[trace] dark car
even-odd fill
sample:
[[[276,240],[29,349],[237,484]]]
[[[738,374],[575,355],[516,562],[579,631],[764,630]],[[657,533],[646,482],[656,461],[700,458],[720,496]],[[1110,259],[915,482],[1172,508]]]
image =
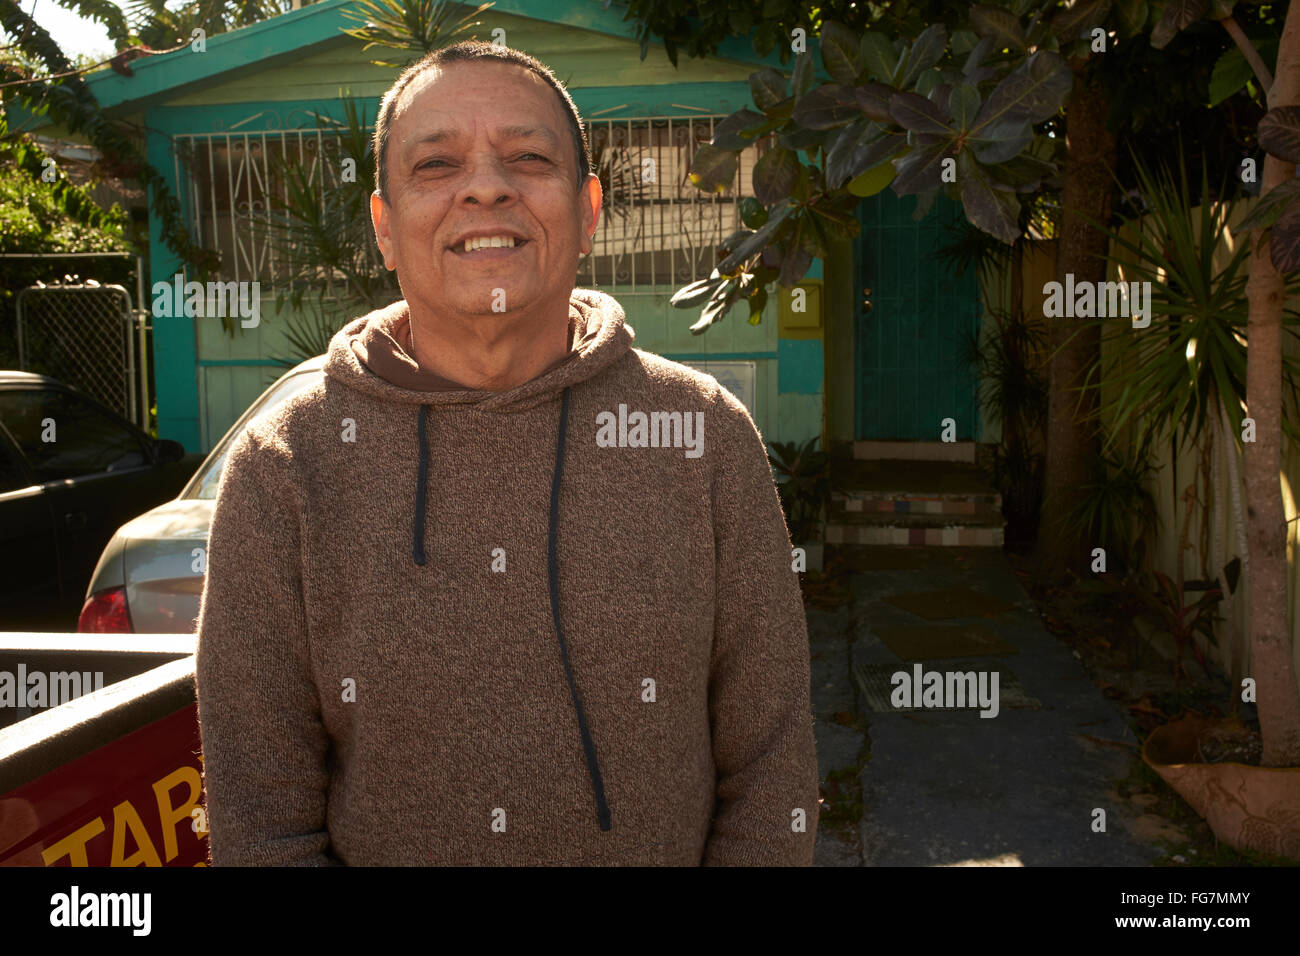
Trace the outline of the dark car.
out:
[[[15,371],[0,371],[0,630],[53,629],[73,631],[90,578],[105,545],[123,523],[178,495],[204,458],[199,454],[187,454],[179,442],[155,439],[90,396],[47,376]]]

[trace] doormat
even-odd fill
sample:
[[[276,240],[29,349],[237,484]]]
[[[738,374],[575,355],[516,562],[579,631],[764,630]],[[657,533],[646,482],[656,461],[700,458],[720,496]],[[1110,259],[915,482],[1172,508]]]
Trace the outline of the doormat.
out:
[[[896,688],[891,679],[896,672],[905,671],[911,677],[912,669],[901,665],[872,665],[858,664],[853,667],[853,675],[856,686],[874,713],[894,713],[918,711],[934,711],[973,710],[978,714],[978,702],[972,707],[894,707],[891,702],[891,695]],[[1002,668],[998,668],[999,679],[998,696],[999,710],[1038,710],[1043,706],[1041,701],[1029,695],[1014,673]],[[949,661],[945,671],[979,671],[980,662]]]
[[[885,602],[929,620],[941,620],[966,617],[988,616],[1015,609],[1014,605],[980,592],[968,588],[926,591],[892,595],[881,598]]]
[[[988,627],[979,624],[967,626],[926,626],[880,627],[872,629],[897,657],[907,662],[995,655],[1005,655],[1018,653],[1017,649]]]

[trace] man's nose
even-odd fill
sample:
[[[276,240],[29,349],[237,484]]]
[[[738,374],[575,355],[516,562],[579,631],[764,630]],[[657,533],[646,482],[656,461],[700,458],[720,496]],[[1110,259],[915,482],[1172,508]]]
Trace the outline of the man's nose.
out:
[[[513,198],[518,194],[507,166],[497,157],[481,157],[470,159],[466,166],[466,174],[461,191],[461,199],[484,203],[496,203]]]

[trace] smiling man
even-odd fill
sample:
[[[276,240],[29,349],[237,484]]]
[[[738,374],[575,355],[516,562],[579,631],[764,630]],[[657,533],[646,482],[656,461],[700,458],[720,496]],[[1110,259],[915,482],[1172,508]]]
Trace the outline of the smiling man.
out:
[[[386,267],[396,271],[404,300],[348,323],[331,341],[323,381],[247,427],[229,452],[213,514],[200,616],[197,677],[212,861],[218,865],[618,864],[810,865],[818,817],[818,774],[810,712],[808,640],[790,543],[762,441],[745,407],[711,377],[631,347],[634,334],[613,297],[574,287],[580,256],[591,251],[603,201],[574,104],[549,70],[522,52],[471,40],[437,51],[404,72],[382,101],[375,133],[377,180],[371,216]]]

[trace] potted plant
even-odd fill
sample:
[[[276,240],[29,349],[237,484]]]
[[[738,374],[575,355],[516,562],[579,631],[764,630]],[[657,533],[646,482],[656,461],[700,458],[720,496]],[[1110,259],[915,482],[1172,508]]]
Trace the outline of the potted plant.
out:
[[[777,475],[777,486],[792,543],[805,549],[808,570],[823,570],[825,511],[831,492],[830,455],[814,448],[820,438],[815,436],[802,444],[791,442],[772,442],[769,458]]]

